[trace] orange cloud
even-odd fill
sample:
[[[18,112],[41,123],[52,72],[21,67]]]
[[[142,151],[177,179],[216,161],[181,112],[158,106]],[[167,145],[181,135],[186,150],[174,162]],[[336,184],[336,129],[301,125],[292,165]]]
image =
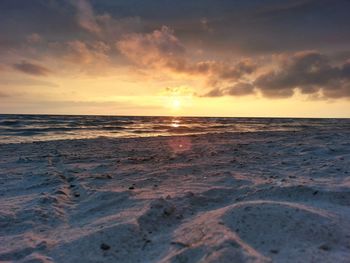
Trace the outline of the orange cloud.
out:
[[[159,66],[157,65],[164,66],[173,60],[177,61],[181,57],[184,55],[185,49],[178,39],[174,35],[172,30],[165,26],[163,26],[160,30],[156,30],[151,33],[147,34],[127,34],[120,40],[116,44],[121,53],[131,60],[132,62],[146,66]]]
[[[116,44],[119,51],[137,66],[146,67],[155,67],[159,70],[164,69],[176,73],[191,75],[196,75],[207,79],[207,83],[219,85],[223,85],[223,82],[229,82],[236,81],[243,76],[252,73],[256,70],[257,65],[250,60],[242,60],[234,64],[227,63],[215,60],[195,62],[191,61],[189,53],[185,47],[175,35],[173,31],[164,25],[160,30],[156,30],[151,33],[145,34],[127,34],[120,40]]]

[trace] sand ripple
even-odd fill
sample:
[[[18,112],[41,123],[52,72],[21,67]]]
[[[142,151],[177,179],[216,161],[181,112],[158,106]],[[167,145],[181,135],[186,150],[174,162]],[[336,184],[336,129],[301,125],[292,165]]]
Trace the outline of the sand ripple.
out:
[[[0,245],[0,261],[37,262],[349,262],[350,254],[350,187],[349,180],[350,164],[349,131],[338,129],[336,134],[329,131],[318,132],[268,132],[245,134],[218,134],[180,137],[80,140],[0,145]],[[185,142],[187,148],[180,147]]]

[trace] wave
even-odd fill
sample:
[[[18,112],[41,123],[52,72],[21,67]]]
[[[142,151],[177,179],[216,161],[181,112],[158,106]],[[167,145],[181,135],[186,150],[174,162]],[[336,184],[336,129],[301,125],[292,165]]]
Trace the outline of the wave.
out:
[[[0,143],[22,142],[42,140],[86,138],[96,138],[100,136],[109,137],[134,137],[188,134],[193,134],[217,132],[245,132],[268,131],[294,131],[308,129],[333,129],[335,123],[337,127],[350,127],[350,119],[314,119],[272,118],[221,118],[217,117],[213,118],[207,117],[166,117],[112,116],[68,116],[46,115],[0,115]]]

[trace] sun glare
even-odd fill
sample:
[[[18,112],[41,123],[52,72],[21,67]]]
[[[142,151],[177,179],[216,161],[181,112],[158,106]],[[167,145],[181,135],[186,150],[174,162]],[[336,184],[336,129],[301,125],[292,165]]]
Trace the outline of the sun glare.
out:
[[[172,120],[171,126],[174,128],[176,128],[180,127],[180,121],[176,119]]]
[[[176,98],[172,100],[171,105],[172,109],[175,110],[179,110],[181,107],[181,101],[178,99]]]

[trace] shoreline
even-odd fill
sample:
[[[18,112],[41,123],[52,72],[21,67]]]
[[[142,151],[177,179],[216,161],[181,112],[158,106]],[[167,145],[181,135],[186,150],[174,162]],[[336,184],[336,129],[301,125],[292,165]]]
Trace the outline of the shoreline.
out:
[[[15,145],[32,144],[49,143],[62,142],[62,143],[78,141],[83,141],[106,140],[116,141],[131,140],[136,140],[164,138],[192,137],[218,135],[242,135],[248,133],[255,133],[261,135],[261,133],[291,133],[300,132],[297,130],[273,130],[269,131],[235,131],[227,132],[229,131],[217,132],[213,132],[193,134],[183,134],[179,133],[178,135],[156,135],[152,136],[118,137],[114,137],[102,136],[94,138],[87,138],[67,139],[63,139],[43,140],[24,142],[12,142],[0,143],[0,145]]]
[[[89,138],[83,138],[61,139],[52,139],[31,141],[15,142],[1,142],[0,147],[3,145],[23,145],[30,144],[53,143],[61,142],[63,143],[79,141],[86,141],[86,142],[98,140],[122,141],[133,140],[143,140],[169,138],[189,137],[208,136],[217,136],[224,135],[228,136],[230,135],[235,136],[235,135],[239,136],[243,136],[246,134],[255,134],[259,136],[265,135],[270,135],[274,133],[287,133],[286,136],[288,133],[295,134],[293,133],[305,132],[309,133],[311,131],[307,131],[307,129],[312,130],[310,129],[316,130],[317,128],[311,127],[313,128],[307,127],[309,128],[299,128],[295,130],[281,130],[247,131],[223,131],[221,132],[217,131],[213,131],[205,133],[179,133],[176,135],[159,135],[141,136],[119,137],[114,137],[104,136]],[[322,133],[329,132],[326,128],[322,130],[318,130]]]

